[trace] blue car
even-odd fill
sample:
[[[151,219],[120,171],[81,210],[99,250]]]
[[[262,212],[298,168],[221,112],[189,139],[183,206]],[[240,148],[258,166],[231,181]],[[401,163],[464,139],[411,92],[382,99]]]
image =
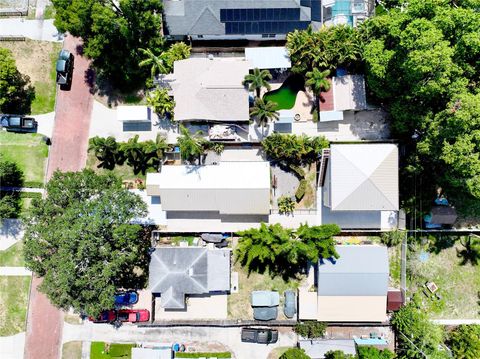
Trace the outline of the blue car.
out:
[[[135,291],[128,291],[124,292],[120,292],[115,294],[115,305],[118,306],[126,306],[134,304],[138,302],[138,293]]]

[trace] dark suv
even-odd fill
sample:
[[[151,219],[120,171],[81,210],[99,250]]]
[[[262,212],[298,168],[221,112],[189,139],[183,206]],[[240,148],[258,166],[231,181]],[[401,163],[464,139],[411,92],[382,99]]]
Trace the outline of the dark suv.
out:
[[[68,50],[62,49],[59,54],[56,64],[56,68],[57,76],[56,80],[57,84],[59,84],[61,89],[69,89],[71,85],[73,70],[74,57]]]
[[[278,331],[276,330],[265,328],[242,328],[241,337],[241,342],[246,342],[264,344],[269,344],[278,342]]]
[[[0,114],[0,128],[4,128],[7,132],[22,132],[33,133],[37,132],[38,124],[33,118],[25,117],[21,115],[14,115]]]

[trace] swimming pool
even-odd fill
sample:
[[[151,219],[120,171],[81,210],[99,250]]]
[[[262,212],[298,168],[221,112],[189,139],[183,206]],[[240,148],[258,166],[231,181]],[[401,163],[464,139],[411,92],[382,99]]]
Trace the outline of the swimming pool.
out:
[[[289,76],[284,82],[281,87],[275,90],[267,92],[262,98],[266,101],[271,101],[277,103],[276,110],[285,110],[293,108],[295,104],[296,98],[298,91],[304,91],[304,78],[300,75],[293,74]]]

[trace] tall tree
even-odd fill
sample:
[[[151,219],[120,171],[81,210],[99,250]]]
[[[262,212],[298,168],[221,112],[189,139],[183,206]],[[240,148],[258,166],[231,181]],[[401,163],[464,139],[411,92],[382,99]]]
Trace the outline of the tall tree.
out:
[[[165,46],[161,33],[162,20],[161,16],[162,0],[122,0],[118,1],[102,0],[52,0],[56,10],[55,25],[61,32],[69,31],[72,35],[81,37],[84,43],[83,51],[86,56],[93,59],[93,63],[100,77],[104,77],[117,88],[126,91],[143,86],[149,73],[139,66],[142,56],[139,48],[150,49],[153,53],[157,53]]]
[[[335,243],[332,237],[341,233],[341,231],[338,225],[334,224],[327,224],[319,226],[309,226],[306,224],[301,224],[299,228],[297,229],[296,234],[301,241],[305,243],[311,248],[311,252],[309,254],[310,260],[315,263],[320,259],[337,258],[338,260],[339,256],[335,248]]]
[[[203,135],[202,131],[198,131],[194,134],[191,134],[189,130],[184,126],[181,123],[179,128],[181,136],[180,135],[178,139],[178,143],[180,148],[180,152],[181,158],[185,161],[192,163],[196,160],[198,160],[198,164],[201,164],[201,157],[204,153],[207,145],[206,140],[201,136]]]
[[[158,171],[161,163],[161,160],[164,156],[165,151],[169,148],[165,137],[160,134],[157,134],[155,141],[150,140],[143,142],[143,149],[145,153],[147,163],[149,167],[152,167]]]
[[[52,303],[61,309],[68,310],[71,306],[76,312],[96,316],[100,311],[113,308],[114,302],[114,293],[120,288],[142,288],[146,283],[145,271],[148,266],[149,239],[141,235],[141,226],[128,224],[133,218],[146,216],[146,206],[140,197],[122,188],[120,179],[112,175],[96,175],[92,170],[85,170],[81,172],[55,173],[46,186],[48,196],[44,199],[34,199],[31,213],[26,221],[25,244],[24,249],[26,266],[43,279],[40,290],[45,293]]]
[[[152,80],[159,74],[168,74],[168,66],[166,63],[164,56],[161,55],[164,53],[158,54],[160,55],[155,54],[152,50],[148,49],[139,48],[140,53],[144,56],[144,59],[139,62],[139,67],[150,67],[150,73]]]
[[[23,187],[24,181],[24,175],[16,163],[5,159],[0,155],[0,185],[3,187]],[[17,218],[21,211],[21,202],[20,193],[17,191],[7,190],[0,190],[0,219]]]
[[[143,143],[138,141],[140,135],[135,135],[135,137],[129,139],[127,142],[121,143],[120,149],[124,154],[127,164],[133,168],[134,175],[140,173],[145,174],[149,166],[148,163],[149,158],[147,156],[145,152]]]
[[[261,98],[256,97],[253,107],[250,108],[250,116],[256,119],[262,128],[262,136],[264,136],[264,128],[270,121],[274,121],[279,119],[279,114],[276,110],[277,106],[277,103],[270,101],[265,101]]]
[[[16,63],[11,51],[8,49],[0,48],[0,113],[29,114],[31,110],[31,104],[35,97],[35,89],[31,86],[29,77],[20,73],[16,67]]]
[[[306,73],[307,80],[305,85],[310,88],[313,93],[315,97],[315,109],[320,117],[320,101],[321,93],[329,91],[331,86],[328,80],[328,76],[330,75],[330,70],[321,71],[315,67],[312,71]]]
[[[248,86],[248,91],[256,91],[256,97],[260,99],[260,92],[262,87],[264,87],[269,91],[271,87],[268,81],[272,79],[272,76],[268,70],[259,70],[258,68],[254,68],[253,73],[245,75],[244,79],[243,84]]]
[[[167,89],[163,88],[156,88],[156,89],[149,91],[146,99],[147,101],[147,105],[151,107],[156,114],[163,118],[173,119],[174,115],[175,102],[172,97],[169,96]]]

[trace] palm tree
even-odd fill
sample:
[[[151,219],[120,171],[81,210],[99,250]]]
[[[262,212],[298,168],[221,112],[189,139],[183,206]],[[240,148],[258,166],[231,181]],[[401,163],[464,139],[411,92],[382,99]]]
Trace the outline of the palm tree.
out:
[[[120,145],[120,149],[124,152],[126,158],[127,164],[133,168],[134,174],[140,173],[145,174],[147,167],[148,169],[147,159],[144,149],[143,144],[137,141],[139,137],[137,134],[135,137],[131,138],[126,142],[125,142]]]
[[[256,91],[256,97],[259,98],[260,96],[260,91],[263,86],[270,91],[271,87],[268,81],[272,79],[272,76],[268,70],[260,70],[257,68],[255,68],[252,74],[247,74],[244,79],[243,85],[248,85],[248,91]]]
[[[264,126],[270,121],[279,120],[279,114],[276,110],[278,104],[274,102],[270,101],[265,101],[261,98],[257,97],[255,100],[254,106],[250,108],[250,116],[257,119],[258,123],[262,126],[262,136],[264,136]]]
[[[304,84],[311,89],[315,97],[315,106],[318,113],[318,118],[320,118],[320,98],[322,90],[323,91],[327,92],[330,88],[330,83],[327,78],[330,74],[330,70],[321,71],[315,68],[311,71],[306,73],[307,82]]]
[[[139,48],[139,51],[146,57],[144,60],[140,61],[139,66],[142,67],[150,66],[152,79],[154,79],[157,73],[165,74],[169,72],[168,67],[164,54],[156,55],[152,50],[148,49]]]
[[[154,112],[162,118],[166,118],[173,119],[175,105],[175,101],[169,96],[167,89],[161,88],[157,88],[154,90],[149,92],[146,100],[148,105],[152,108]]]
[[[145,141],[143,144],[143,148],[148,166],[148,167],[152,167],[158,170],[165,152],[169,147],[164,136],[157,134],[155,141],[151,140]]]
[[[119,146],[114,137],[110,136],[106,138],[96,136],[90,139],[89,143],[88,152],[94,152],[95,156],[100,162],[98,166],[99,168],[103,168],[113,170],[116,164],[121,161],[120,151]]]
[[[195,158],[198,158],[200,165],[201,161],[201,157],[205,152],[205,140],[201,137],[203,133],[202,131],[198,131],[192,135],[186,127],[181,124],[179,128],[181,135],[178,139],[178,145],[179,143],[181,157],[184,161],[193,162]]]

